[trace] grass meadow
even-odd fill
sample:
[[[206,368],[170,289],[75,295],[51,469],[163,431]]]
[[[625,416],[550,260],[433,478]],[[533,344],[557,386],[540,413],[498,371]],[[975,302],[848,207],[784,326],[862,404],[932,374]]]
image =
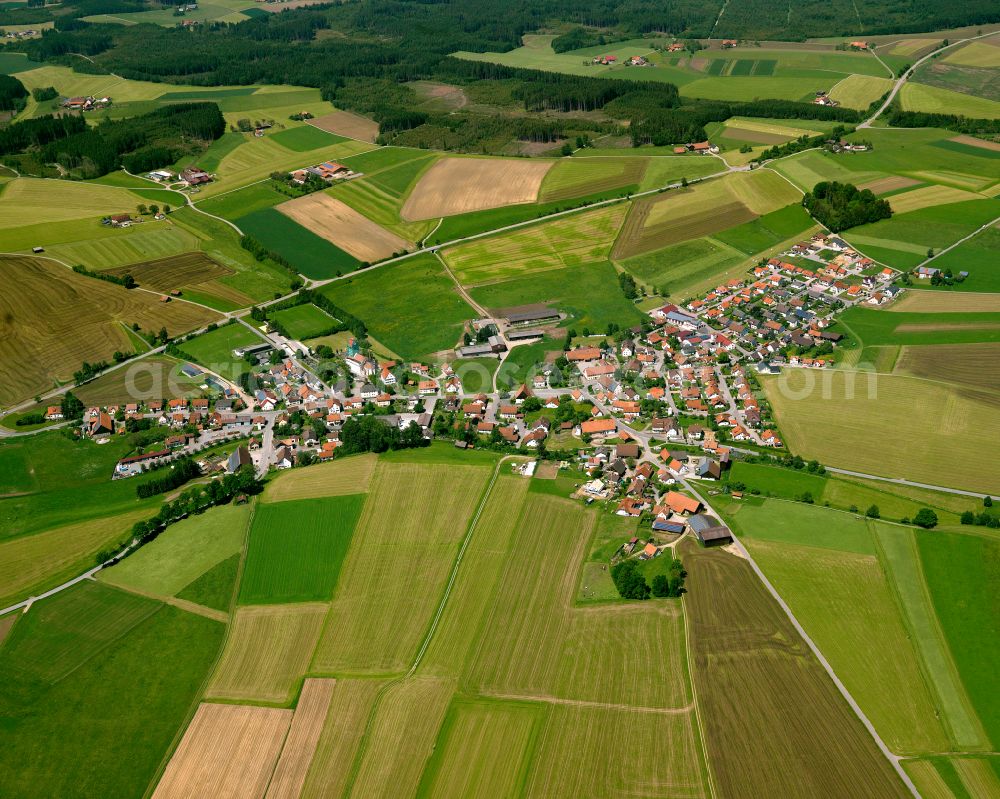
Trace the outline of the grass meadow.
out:
[[[292,470],[281,473],[268,482],[263,495],[263,502],[277,502],[339,496],[364,493],[368,491],[378,458],[373,453],[355,456],[335,459],[326,463],[314,465],[307,470]]]
[[[237,218],[236,223],[244,232],[258,240],[266,247],[286,259],[300,274],[312,279],[326,279],[358,268],[360,261],[273,208],[265,208]]]
[[[439,351],[453,348],[460,338],[466,320],[474,318],[478,315],[460,296],[438,260],[432,255],[420,255],[396,263],[366,271],[323,287],[320,291],[337,305],[366,321],[373,336],[403,358],[417,359]]]
[[[303,304],[275,312],[270,318],[278,321],[288,332],[292,337],[298,340],[314,337],[330,329],[337,321],[326,312],[313,304]]]
[[[5,797],[68,796],[136,796],[144,793],[187,715],[220,646],[224,631],[223,624],[92,582],[81,585],[36,605],[15,627],[0,649],[0,670],[5,688],[0,700],[4,721],[4,745],[0,750],[0,791]]]
[[[239,604],[274,604],[331,599],[364,501],[363,493],[346,496],[263,504],[255,511],[239,594]]]

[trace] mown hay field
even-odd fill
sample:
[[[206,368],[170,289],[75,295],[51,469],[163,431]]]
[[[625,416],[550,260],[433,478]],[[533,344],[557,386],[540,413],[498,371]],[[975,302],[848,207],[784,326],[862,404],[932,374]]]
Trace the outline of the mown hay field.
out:
[[[946,63],[966,66],[988,68],[1000,68],[1000,48],[992,38],[984,41],[971,42],[952,50],[941,60]]]
[[[32,535],[13,539],[0,543],[0,606],[4,607],[59,584],[94,565],[94,558],[97,552],[124,539],[134,523],[149,515],[149,510],[138,510],[130,513],[72,524]]]
[[[302,799],[319,799],[325,797],[344,795],[349,781],[354,760],[365,734],[366,723],[376,701],[376,697],[386,684],[384,680],[372,679],[352,680],[337,678],[325,723],[318,740],[301,794]]]
[[[234,270],[219,263],[201,252],[187,252],[179,255],[120,266],[105,271],[116,276],[132,275],[139,286],[166,294],[176,290],[192,289],[202,293],[216,295],[242,306],[253,305],[253,298],[231,287],[220,283],[219,279],[235,275]]]
[[[331,679],[306,679],[296,707],[289,731],[267,790],[266,799],[298,799],[302,790],[330,709],[336,682]]]
[[[440,599],[461,540],[490,473],[486,467],[436,466],[402,463],[379,463],[361,517],[355,529],[352,546],[342,569],[336,593],[312,667],[322,673],[374,674],[400,672],[411,664]]]
[[[444,258],[459,281],[465,285],[475,285],[498,281],[526,274],[606,260],[628,210],[626,202],[602,208],[583,212],[515,231],[462,244],[445,251]]]
[[[628,187],[637,187],[643,178],[649,161],[643,158],[576,158],[559,160],[546,175],[542,183],[539,199],[542,203],[569,199],[575,197]]]
[[[278,205],[277,210],[326,240],[363,262],[375,262],[412,247],[412,242],[407,241],[384,229],[347,205],[324,192],[316,192]]]
[[[894,213],[904,213],[917,210],[931,206],[981,199],[981,195],[948,186],[933,185],[914,189],[893,195],[889,199],[890,205]]]
[[[904,110],[931,113],[949,114],[976,118],[995,119],[1000,118],[1000,102],[986,98],[914,82],[906,82],[900,91],[899,96],[901,105]]]
[[[274,604],[331,599],[365,497],[362,493],[344,496],[291,501],[278,504],[262,504],[255,512],[250,534],[238,602],[245,605]]]
[[[404,195],[397,193],[395,189],[387,189],[385,185],[375,181],[383,175],[377,174],[371,177],[359,178],[338,186],[335,193],[337,198],[388,232],[410,242],[422,241],[437,225],[437,220],[428,220],[413,222],[404,222],[400,216]],[[412,173],[415,181],[417,177],[417,171],[428,167],[432,159],[425,159],[421,161],[411,161],[385,171],[386,180],[400,178],[399,183],[408,186],[402,178]]]
[[[534,761],[531,765],[524,793],[527,797],[578,796],[666,796],[696,799],[713,795],[708,784],[693,710],[678,714],[587,706],[557,705],[549,708]]]
[[[292,338],[299,340],[316,337],[326,332],[336,324],[336,320],[325,311],[317,306],[310,303],[306,303],[272,313],[269,318],[280,323]]]
[[[422,677],[411,677],[389,687],[382,696],[374,713],[370,718],[364,747],[359,754],[350,797],[357,799],[369,797],[415,796],[426,764],[437,744],[438,733],[456,687],[453,681]]]
[[[701,237],[629,258],[622,262],[623,266],[641,282],[673,298],[680,299],[691,297],[718,284],[729,277],[735,277],[744,273],[746,256],[734,248],[712,237]]]
[[[439,743],[424,773],[420,791],[433,796],[515,796],[519,794],[532,753],[539,723],[544,716],[544,705],[522,703],[475,702],[456,701],[449,710],[438,737]]]
[[[516,204],[536,202],[544,178],[554,162],[523,159],[463,158],[446,157],[439,160],[423,175],[406,200],[401,213],[403,220],[412,221],[442,217]]]
[[[1000,293],[976,293],[911,290],[904,293],[902,297],[887,309],[892,312],[901,312],[939,314],[953,313],[957,315],[969,313],[1000,313]]]
[[[856,797],[858,785],[864,785],[866,797],[909,797],[909,792],[782,611],[752,571],[747,562],[722,550],[706,550],[684,541],[679,554],[688,571],[685,599],[694,679],[705,743],[717,791],[731,797],[824,795],[830,797]]]
[[[87,218],[93,220],[94,227],[99,229],[99,218],[104,215],[134,212],[138,203],[144,202],[141,198],[126,189],[76,181],[56,181],[22,177],[11,180],[4,185],[2,195],[3,201],[0,205],[0,229],[13,228],[38,223],[41,219],[48,223]]]
[[[875,555],[751,539],[755,528],[742,525],[744,540],[756,560],[868,716],[893,752],[904,753],[948,751],[951,743],[936,714],[935,699],[922,674],[923,667],[894,597],[894,586]],[[884,685],[896,686],[892,693],[885,692]],[[859,519],[856,524],[865,528],[866,522]],[[828,517],[837,511],[824,511]]]
[[[974,391],[986,401],[1000,402],[1000,370],[990,367],[1000,362],[1000,343],[980,343],[978,344],[904,346],[894,367],[894,372],[950,383],[962,388]]]
[[[889,78],[855,74],[847,77],[836,84],[830,91],[829,96],[837,102],[846,107],[860,110],[864,110],[890,90],[893,82]]]
[[[308,124],[327,132],[351,139],[374,143],[379,133],[379,125],[372,120],[347,111],[337,110],[310,120]]]
[[[166,597],[173,596],[222,561],[241,551],[250,517],[250,505],[226,505],[181,521],[113,567],[100,572],[99,579],[109,584]]]
[[[859,189],[866,189],[871,191],[877,195],[882,195],[920,185],[920,181],[904,176],[889,176],[857,184]]]
[[[218,313],[183,302],[160,303],[155,295],[127,290],[120,286],[80,275],[52,261],[28,257],[10,256],[0,258],[0,400],[4,404],[53,388],[54,383],[68,381],[83,362],[110,361],[114,351],[133,352],[134,345],[121,324],[138,323],[143,330],[157,330],[165,326],[171,336],[175,336],[218,319]]]
[[[205,703],[200,705],[178,748],[174,753],[153,795],[155,799],[186,799],[192,796],[232,797],[260,797],[264,794],[292,719],[292,711],[274,708]]]
[[[627,258],[674,244],[725,230],[798,201],[801,196],[790,184],[772,171],[761,171],[753,173],[739,173],[634,202],[613,250],[614,258]]]
[[[367,492],[377,463],[377,456],[373,454],[364,454],[356,456],[338,459],[301,470],[290,470],[280,474],[267,484],[262,498],[264,502],[277,502],[313,498],[330,497]]]
[[[983,441],[1000,437],[1000,420],[987,406],[954,388],[902,375],[874,375],[840,371],[819,375],[795,370],[780,379],[761,380],[788,446],[799,455],[861,472],[993,493],[1000,487],[1000,462],[979,458]],[[906,435],[892,434],[905,419]],[[892,447],[885,446],[885,435],[891,436]]]
[[[17,235],[18,241],[13,242],[18,249],[26,249],[35,243],[46,248],[46,252],[66,263],[83,265],[96,271],[184,254],[200,248],[201,239],[172,220],[146,222],[122,229],[99,225],[95,219],[65,221],[54,225],[33,225],[16,235],[12,230],[0,235],[0,240],[5,242]]]
[[[290,699],[295,684],[304,675],[323,626],[328,606],[318,603],[290,605],[272,605],[240,608],[234,617],[224,651],[205,693],[207,698],[266,701],[284,703]]]

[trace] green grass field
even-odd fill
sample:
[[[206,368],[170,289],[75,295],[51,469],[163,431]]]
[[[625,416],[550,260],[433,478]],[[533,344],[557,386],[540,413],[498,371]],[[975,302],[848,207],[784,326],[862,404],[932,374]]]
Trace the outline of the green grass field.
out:
[[[702,237],[666,247],[662,249],[625,259],[621,263],[641,284],[649,286],[663,295],[679,299],[693,297],[727,279],[741,277],[746,271],[746,258],[742,253],[713,237]]]
[[[453,282],[433,255],[421,255],[393,264],[373,269],[323,287],[320,291],[335,303],[365,321],[374,337],[404,358],[420,358],[435,352],[452,348],[458,342],[465,321],[476,317],[476,313],[458,294]]]
[[[217,564],[187,585],[176,595],[178,599],[189,601],[215,610],[228,611],[231,606],[240,564],[241,555],[235,554]]]
[[[854,307],[844,312],[838,323],[866,346],[958,344],[1000,341],[1000,313],[988,312],[941,312],[897,311],[889,312],[868,308]]]
[[[308,152],[346,141],[345,139],[311,125],[304,125],[296,127],[290,127],[269,135],[271,139],[287,149],[297,152]]]
[[[304,304],[273,313],[269,318],[278,321],[288,332],[294,338],[300,340],[316,336],[330,329],[337,322],[329,314],[312,304]]]
[[[355,494],[315,500],[301,500],[261,505],[255,512],[239,595],[240,604],[281,603],[331,599],[352,535],[363,505],[365,494]]]
[[[263,337],[255,334],[245,326],[237,322],[221,326],[215,330],[202,334],[179,345],[181,351],[191,358],[225,377],[236,380],[241,373],[250,367],[246,362],[233,356],[232,351],[237,348],[264,342]]]
[[[1000,739],[1000,707],[996,693],[990,689],[994,667],[1000,657],[1000,612],[996,592],[990,589],[1000,578],[1000,542],[994,537],[972,534],[936,534],[932,532],[917,532],[916,537],[921,565],[936,614],[967,694],[992,743]]]
[[[544,178],[539,195],[540,201],[545,202],[564,200],[601,191],[614,190],[625,190],[636,191],[644,177],[648,161],[644,159],[632,158],[613,159],[609,158],[592,159],[574,158],[559,160]]]
[[[908,81],[903,87],[900,93],[900,99],[903,110],[948,114],[978,118],[995,119],[1000,118],[1000,102],[943,88]]]
[[[143,794],[182,725],[222,642],[223,624],[96,584],[83,584],[39,604],[20,620],[0,650],[0,670],[4,686],[0,702],[4,719],[4,745],[0,750],[0,789],[5,797],[66,796],[135,796]]]
[[[1000,234],[1000,228],[990,227],[975,237],[935,259],[931,265],[942,270],[951,269],[954,274],[964,271],[969,272],[969,276],[957,287],[962,291],[972,291],[996,293],[1000,291]]]
[[[738,250],[746,255],[754,255],[787,240],[805,233],[815,224],[801,205],[796,203],[764,215],[754,220],[716,234],[714,238]]]
[[[323,238],[317,235],[273,208],[265,208],[237,218],[236,223],[244,233],[254,237],[266,247],[282,256],[301,274],[312,279],[326,279],[358,268],[359,261]]]
[[[161,535],[113,567],[100,573],[101,581],[124,588],[129,588],[161,596],[175,596],[193,582],[220,563],[242,550],[250,514],[250,505],[228,505],[213,509],[173,525]]]
[[[611,321],[620,325],[639,322],[642,316],[634,304],[629,301],[615,288],[609,289],[617,280],[614,268],[607,261],[563,269],[554,269],[472,288],[470,295],[481,305],[494,309],[534,303],[548,303],[567,314],[569,318],[562,324],[571,324],[579,329],[589,328],[595,331],[603,331]]]

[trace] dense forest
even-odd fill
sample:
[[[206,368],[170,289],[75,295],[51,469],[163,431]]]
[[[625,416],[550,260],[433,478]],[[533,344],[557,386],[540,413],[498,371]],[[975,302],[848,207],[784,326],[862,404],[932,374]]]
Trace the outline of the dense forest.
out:
[[[888,218],[893,214],[889,201],[879,198],[869,190],[860,190],[852,184],[833,182],[819,182],[803,199],[803,204],[810,214],[833,232],[839,232],[852,227]]]
[[[225,119],[215,103],[179,103],[160,108],[144,115],[118,120],[106,120],[94,127],[89,127],[80,115],[46,116],[15,123],[0,131],[0,155],[23,154],[7,161],[29,174],[43,164],[57,163],[73,177],[94,178],[123,167],[132,172],[140,172],[173,163],[183,154],[200,151],[225,132]]]

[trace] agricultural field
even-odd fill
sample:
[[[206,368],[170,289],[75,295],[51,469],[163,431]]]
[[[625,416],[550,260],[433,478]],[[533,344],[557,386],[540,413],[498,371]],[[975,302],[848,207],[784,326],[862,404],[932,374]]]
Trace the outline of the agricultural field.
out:
[[[849,309],[839,317],[838,324],[866,346],[891,345],[929,345],[992,342],[1000,340],[1000,299],[991,294],[972,294],[965,297],[957,293],[916,292],[911,292],[889,310],[856,307]]]
[[[267,787],[293,717],[292,710],[223,704],[202,704],[185,732],[184,737],[172,757],[153,795],[157,799],[180,799],[201,793],[216,796],[262,796]]]
[[[545,202],[564,200],[579,196],[611,190],[636,191],[643,180],[649,161],[643,158],[577,158],[559,160],[545,177],[541,185],[539,200]]]
[[[662,194],[652,199],[643,199],[634,203],[615,245],[613,257],[624,259],[731,228],[800,200],[800,194],[780,176],[768,171],[740,173]]]
[[[406,200],[401,212],[402,218],[408,221],[431,219],[511,205],[536,202],[545,175],[553,165],[553,161],[513,160],[447,157],[437,161],[423,175]]]
[[[232,353],[234,349],[264,342],[263,337],[255,333],[239,322],[234,322],[205,333],[183,342],[179,346],[182,352],[196,362],[230,380],[236,380],[242,372],[249,369],[249,365],[241,359],[235,358]]]
[[[220,264],[200,252],[191,252],[180,255],[118,267],[106,272],[118,276],[132,275],[139,286],[166,294],[175,291],[180,291],[183,297],[211,297],[225,310],[246,307],[253,304],[253,298],[222,283],[220,279],[235,274],[234,270]]]
[[[309,121],[309,124],[323,131],[347,138],[374,143],[379,131],[378,123],[356,114],[346,111],[339,110],[328,113]]]
[[[143,793],[171,747],[171,741],[183,723],[220,646],[224,631],[223,624],[95,583],[85,583],[36,604],[29,613],[21,617],[0,646],[0,670],[5,688],[0,705],[5,721],[4,746],[0,752],[0,791],[5,797],[68,796],[135,796]]]
[[[612,322],[620,325],[641,322],[642,316],[635,304],[625,298],[615,285],[618,273],[610,263],[603,261],[568,268],[547,270],[471,288],[470,293],[475,301],[486,308],[499,309],[534,303],[545,303],[568,315],[563,325],[573,324],[581,329],[603,330]],[[526,348],[518,346],[515,353]]]
[[[316,192],[280,205],[276,209],[315,234],[320,236],[363,263],[370,263],[382,260],[412,248],[413,243],[403,239],[382,228],[354,209],[325,192]]]
[[[251,18],[247,14],[241,13],[254,7],[244,0],[213,0],[209,3],[198,3],[198,8],[192,11],[185,11],[182,18],[204,23],[213,22],[234,23]],[[112,13],[92,15],[84,18],[87,22],[125,25],[144,24],[154,24],[172,28],[177,25],[180,18],[168,6],[155,10]]]
[[[316,280],[327,279],[340,274],[353,271],[360,266],[360,261],[328,240],[300,224],[291,217],[273,208],[263,208],[236,219],[236,223],[244,233],[251,236],[288,261],[295,270],[306,277]]]
[[[942,270],[951,269],[954,274],[968,270],[969,275],[958,288],[963,292],[983,292],[1000,293],[1000,229],[993,225],[969,240],[935,258],[933,266]]]
[[[332,703],[337,681],[330,679],[305,679],[287,735],[282,747],[280,757],[270,778],[266,795],[268,799],[296,799],[300,796]]]
[[[264,502],[277,502],[367,493],[378,458],[372,454],[364,454],[352,457],[339,458],[330,462],[316,465],[306,470],[293,470],[280,474],[268,483],[263,496]]]
[[[336,320],[325,311],[310,303],[306,303],[272,313],[269,318],[276,321],[286,329],[291,337],[297,340],[301,340],[318,336],[326,332],[336,324]]]
[[[716,787],[727,796],[796,795],[819,793],[828,796],[854,796],[862,783],[868,796],[904,797],[908,791],[778,606],[744,560],[721,550],[704,550],[688,541],[679,550],[688,574],[685,598],[694,682],[705,743]],[[800,764],[796,769],[786,768],[788,761]]]
[[[606,259],[628,211],[628,204],[621,203],[576,214],[492,237],[486,237],[445,250],[442,255],[456,278],[466,286],[498,282],[536,272],[573,267]]]
[[[242,550],[250,517],[250,505],[228,505],[213,509],[175,524],[154,540],[114,566],[99,573],[100,581],[126,589],[161,597],[177,596],[190,584],[219,564]]]
[[[9,229],[33,225],[41,220],[52,223],[83,219],[92,220],[93,226],[99,228],[100,217],[109,215],[134,212],[138,204],[143,202],[142,198],[123,188],[73,181],[53,181],[27,177],[19,177],[4,183],[2,192],[3,202],[0,206],[0,243],[5,251],[10,249],[10,244],[6,239]],[[58,191],[59,203],[53,203],[53,190]],[[20,245],[13,249],[30,249],[30,245]],[[159,223],[149,222],[150,227],[157,227]]]
[[[995,119],[1000,118],[1000,101],[911,81],[908,81],[902,88],[899,94],[901,106],[904,110],[931,113],[950,114],[975,118]]]
[[[873,103],[880,98],[892,88],[892,82],[889,78],[880,76],[867,76],[854,74],[847,77],[840,81],[830,90],[829,95],[835,101],[846,107],[861,110],[865,110]]]
[[[987,366],[997,362],[1000,357],[1000,343],[981,343],[981,344],[903,346],[894,367],[894,372],[956,385],[993,404],[1000,393],[1000,374]]]
[[[120,286],[80,275],[50,260],[17,256],[4,256],[0,261],[0,328],[3,334],[0,348],[0,402],[7,404],[53,388],[69,380],[84,362],[111,361],[114,351],[131,352],[136,348],[125,326],[137,323],[142,330],[156,331],[163,327],[173,336],[201,327],[220,317],[209,309],[183,302],[160,303],[156,295],[126,290]]]
[[[899,375],[831,371],[819,376],[794,370],[780,378],[760,381],[775,412],[787,446],[804,458],[815,458],[825,464],[888,477],[904,477],[914,481],[995,493],[1000,482],[1000,471],[977,457],[982,439],[1000,434],[988,405],[950,385]],[[899,419],[907,419],[907,436],[893,438],[891,447],[885,446],[884,431],[893,429]]]
[[[262,505],[256,510],[250,533],[239,596],[240,604],[276,604],[331,599],[364,501],[363,493],[319,499],[308,499]]]
[[[322,631],[328,606],[320,603],[300,603],[287,605],[246,606],[238,608],[231,623],[224,650],[205,692],[206,698],[287,703],[293,698],[295,686],[308,669],[311,656]]]
[[[477,317],[476,313],[459,295],[453,282],[436,256],[424,254],[336,281],[322,288],[321,292],[336,304],[364,321],[375,338],[403,358],[421,358],[431,353],[453,348],[460,338],[465,321]]]

